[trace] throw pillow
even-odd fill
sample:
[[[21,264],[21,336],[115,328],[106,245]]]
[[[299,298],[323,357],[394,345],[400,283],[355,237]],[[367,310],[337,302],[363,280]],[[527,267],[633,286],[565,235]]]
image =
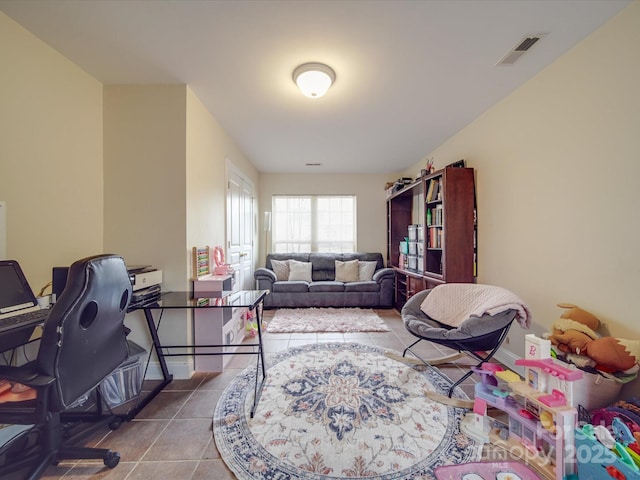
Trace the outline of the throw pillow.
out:
[[[354,282],[358,281],[359,277],[359,271],[358,260],[354,260],[345,262],[335,260],[335,281],[344,282]]]
[[[371,281],[374,274],[376,270],[377,265],[377,261],[359,261],[359,281]]]
[[[287,281],[289,277],[290,270],[289,265],[289,260],[284,261],[276,260],[271,260],[272,269],[276,275],[277,281]]]
[[[288,279],[290,281],[301,281],[312,282],[312,262],[302,262],[294,260],[289,260],[289,267],[290,271]]]

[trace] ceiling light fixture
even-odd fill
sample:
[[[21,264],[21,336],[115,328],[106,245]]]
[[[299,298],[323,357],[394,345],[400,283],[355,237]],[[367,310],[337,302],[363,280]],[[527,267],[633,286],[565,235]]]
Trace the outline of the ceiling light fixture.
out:
[[[331,86],[335,80],[336,76],[334,70],[325,64],[317,63],[306,63],[297,67],[293,73],[293,79],[305,96],[312,98],[318,98],[323,96]]]

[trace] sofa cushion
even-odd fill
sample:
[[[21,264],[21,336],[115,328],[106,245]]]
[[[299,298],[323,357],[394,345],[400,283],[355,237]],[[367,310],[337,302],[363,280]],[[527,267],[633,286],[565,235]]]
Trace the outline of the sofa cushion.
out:
[[[373,261],[358,261],[358,281],[371,281],[376,270],[377,266],[377,262]]]
[[[377,282],[371,281],[360,281],[356,282],[344,283],[344,288],[345,292],[379,292],[379,286]]]
[[[271,253],[267,255],[266,268],[273,270],[273,267],[271,263],[274,260],[287,261],[291,260],[295,260],[303,262],[308,262],[310,253]]]
[[[288,280],[291,281],[301,281],[312,282],[312,262],[301,262],[294,260],[289,260],[289,271],[290,269]]]
[[[351,282],[358,281],[359,277],[359,271],[358,260],[354,260],[346,262],[335,260],[335,281],[340,282]]]
[[[284,281],[282,282],[277,282],[273,283],[273,293],[307,293],[309,290],[309,283],[304,281]]]
[[[379,253],[358,252],[354,253],[347,253],[341,254],[342,258],[337,258],[340,260],[347,261],[357,259],[360,261],[376,261],[377,265],[376,270],[384,268],[384,263],[382,255]]]
[[[313,282],[308,286],[309,292],[344,292],[345,288],[345,284],[343,282],[335,281],[319,281],[317,282]]]
[[[274,272],[276,276],[277,281],[287,281],[289,277],[290,270],[289,265],[289,260],[284,261],[271,259],[271,264]]]

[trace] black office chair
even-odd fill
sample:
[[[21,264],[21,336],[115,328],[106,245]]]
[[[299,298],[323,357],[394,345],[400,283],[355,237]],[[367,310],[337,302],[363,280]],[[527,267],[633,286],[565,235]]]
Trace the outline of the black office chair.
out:
[[[0,478],[5,478],[5,474],[31,468],[24,478],[38,479],[48,466],[64,459],[102,459],[106,466],[112,468],[119,464],[120,454],[107,449],[73,447],[67,435],[67,422],[73,421],[74,412],[82,416],[77,407],[87,400],[93,390],[128,357],[128,346],[123,322],[131,296],[131,285],[125,263],[121,257],[113,255],[100,255],[79,260],[70,267],[66,286],[45,322],[36,359],[21,366],[0,366],[0,377],[36,389],[36,400],[0,403],[0,424],[32,425],[37,435],[37,446],[14,456],[8,455],[6,465],[0,467]]]
[[[418,338],[403,351],[403,357],[410,353],[420,360],[420,362],[430,367],[455,360],[465,355],[470,356],[479,362],[476,367],[493,358],[505,339],[513,321],[517,319],[522,326],[528,327],[528,318],[522,318],[528,314],[528,309],[523,303],[517,308],[506,308],[499,312],[491,314],[487,313],[477,316],[470,316],[459,325],[455,327],[447,325],[426,315],[421,307],[423,302],[433,290],[424,290],[411,297],[404,306],[401,312],[402,319],[408,332]],[[437,359],[425,360],[412,348],[422,341],[426,341],[435,343],[457,351],[459,353]],[[448,391],[448,398],[450,399],[456,387],[472,374],[473,370],[469,367],[469,371],[457,381],[451,385]],[[484,288],[492,289],[497,287],[477,285],[472,286],[479,291]],[[430,398],[447,400],[434,394]],[[433,369],[438,373],[444,377],[439,370]],[[465,403],[459,402],[460,406]]]

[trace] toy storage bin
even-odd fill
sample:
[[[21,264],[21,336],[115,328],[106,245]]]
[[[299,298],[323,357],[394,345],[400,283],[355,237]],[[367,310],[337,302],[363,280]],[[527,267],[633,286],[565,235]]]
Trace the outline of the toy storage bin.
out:
[[[572,390],[565,393],[572,406],[576,407],[581,406],[590,412],[596,409],[612,404],[617,400],[623,385],[624,384],[598,374],[580,369],[579,370],[583,375],[581,379],[569,383],[567,387]],[[578,369],[575,365],[565,362],[561,359],[557,357],[556,361],[567,368]]]
[[[573,382],[574,392],[574,404],[583,406],[588,412],[611,404],[617,400],[623,385],[623,384],[598,374],[595,374],[583,371],[583,379]]]

